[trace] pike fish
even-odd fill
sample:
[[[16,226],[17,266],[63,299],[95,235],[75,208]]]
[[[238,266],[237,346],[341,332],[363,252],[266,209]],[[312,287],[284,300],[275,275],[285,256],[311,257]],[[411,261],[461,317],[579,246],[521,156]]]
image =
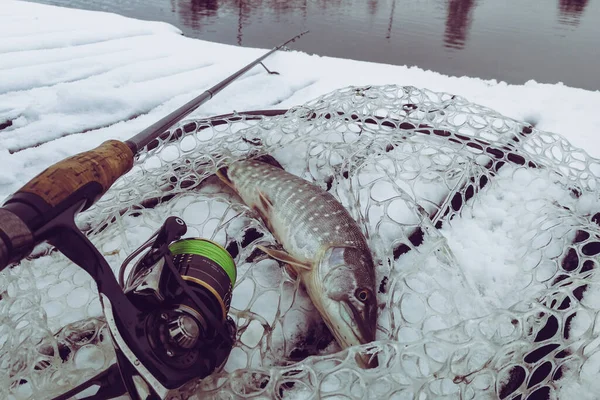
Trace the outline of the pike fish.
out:
[[[377,302],[375,288],[375,268],[371,253],[365,238],[356,222],[342,205],[329,193],[317,186],[270,163],[256,160],[240,160],[218,170],[217,175],[240,196],[244,203],[256,211],[285,251],[259,246],[259,248],[273,258],[288,264],[303,283],[313,303],[320,313],[328,327],[342,348],[375,341],[377,310]],[[378,361],[364,356],[358,361],[366,367],[375,367]]]

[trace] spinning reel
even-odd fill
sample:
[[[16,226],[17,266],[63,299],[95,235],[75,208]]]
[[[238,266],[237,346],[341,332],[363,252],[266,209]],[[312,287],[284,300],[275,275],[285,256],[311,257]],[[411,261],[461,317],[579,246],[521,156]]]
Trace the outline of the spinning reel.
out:
[[[236,325],[228,315],[233,288],[236,278],[236,267],[230,254],[218,244],[204,239],[179,239],[188,231],[184,221],[175,217],[169,217],[158,231],[124,261],[119,272],[119,292],[109,292],[101,289],[101,300],[114,343],[118,362],[105,371],[53,400],[65,400],[92,386],[100,386],[96,394],[83,398],[89,400],[108,399],[128,392],[133,399],[177,399],[179,387],[195,378],[204,378],[224,365],[235,341]],[[96,278],[100,289],[106,282]],[[103,258],[95,260],[100,263],[107,263]],[[129,268],[128,278],[124,280],[125,272]]]
[[[227,356],[230,349],[219,347],[226,342],[234,343],[235,324],[227,314],[230,306],[233,285],[236,279],[236,268],[233,260],[227,251],[217,244],[203,239],[190,239],[178,240],[187,229],[182,219],[170,217],[156,234],[125,260],[121,268],[119,279],[126,295],[137,308],[148,313],[146,328],[154,352],[168,364],[178,368],[199,368],[203,375],[209,375]],[[147,248],[150,248],[135,264],[124,286],[122,281],[125,270],[130,262]],[[225,339],[218,334],[225,329]]]

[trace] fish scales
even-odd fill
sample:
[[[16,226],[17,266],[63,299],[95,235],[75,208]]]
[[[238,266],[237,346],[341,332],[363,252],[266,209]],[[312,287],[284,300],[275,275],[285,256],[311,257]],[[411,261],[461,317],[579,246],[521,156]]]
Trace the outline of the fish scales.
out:
[[[351,246],[368,251],[368,245],[360,229],[344,207],[329,193],[303,179],[271,165],[258,161],[239,161],[229,166],[227,174],[245,203],[252,207],[260,204],[259,191],[266,195],[273,205],[272,215],[262,215],[263,219],[268,219],[282,245],[302,261],[311,261],[324,245],[336,245]]]

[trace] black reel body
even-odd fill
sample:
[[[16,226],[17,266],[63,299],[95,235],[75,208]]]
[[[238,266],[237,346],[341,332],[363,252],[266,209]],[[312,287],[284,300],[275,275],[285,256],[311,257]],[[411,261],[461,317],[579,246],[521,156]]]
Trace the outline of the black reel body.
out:
[[[169,227],[173,221],[167,221],[163,227],[172,229],[164,235],[158,235],[153,243],[148,242],[141,247],[151,246],[149,250],[135,263],[124,286],[124,292],[135,306],[148,313],[145,329],[154,354],[167,364],[175,368],[186,369],[193,368],[206,376],[224,363],[235,338],[236,326],[228,314],[235,277],[235,266],[233,260],[227,251],[217,244],[204,239],[189,239],[179,240],[168,243],[166,239],[173,239],[172,233],[177,233],[178,226]],[[190,290],[204,307],[199,307],[189,294]],[[177,218],[174,222],[179,225],[184,222]],[[121,266],[123,271],[127,266],[128,260]],[[178,273],[174,274],[169,266],[173,267]],[[183,280],[185,286],[179,284]],[[224,339],[222,333],[228,335]]]

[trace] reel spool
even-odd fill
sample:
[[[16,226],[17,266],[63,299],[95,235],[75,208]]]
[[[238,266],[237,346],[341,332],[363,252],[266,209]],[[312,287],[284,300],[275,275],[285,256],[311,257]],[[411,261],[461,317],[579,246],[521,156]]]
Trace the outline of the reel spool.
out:
[[[190,239],[183,239],[172,243],[168,248],[173,256],[173,262],[184,280],[194,287],[198,291],[203,292],[211,304],[211,308],[217,316],[219,308],[224,321],[230,308],[233,287],[237,277],[237,270],[233,259],[226,249],[214,242],[204,239],[194,238]]]

